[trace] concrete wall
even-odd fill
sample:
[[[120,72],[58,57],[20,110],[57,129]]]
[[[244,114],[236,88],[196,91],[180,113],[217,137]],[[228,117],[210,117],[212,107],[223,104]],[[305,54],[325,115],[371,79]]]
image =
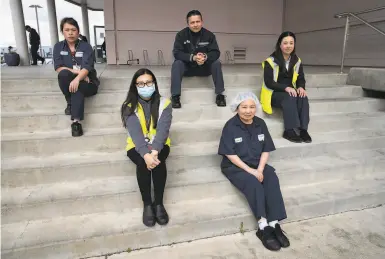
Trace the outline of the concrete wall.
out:
[[[128,49],[133,50],[135,58],[139,58],[143,65],[143,50],[148,50],[150,63],[157,64],[157,53],[158,49],[162,50],[167,64],[171,64],[173,60],[172,49],[175,36],[177,32],[187,26],[185,18],[187,12],[193,9],[198,9],[203,13],[204,27],[215,33],[222,53],[221,59],[225,61],[225,51],[233,51],[233,47],[247,47],[247,59],[241,63],[259,63],[272,52],[277,36],[282,32],[283,12],[283,0],[197,0],[193,1],[183,0],[148,0],[144,2],[129,0],[104,0],[105,25],[107,40],[108,64],[125,64],[128,58]],[[117,56],[115,54],[115,32],[116,36]],[[114,19],[114,4],[115,6],[115,22]]]
[[[297,49],[298,53],[306,64],[317,65],[340,65],[344,33],[345,19],[335,19],[334,15],[341,12],[356,12],[383,6],[385,6],[385,0],[325,0],[321,1],[317,0],[286,0],[285,5],[284,29],[294,31],[297,35]],[[350,31],[350,35],[348,40],[345,64],[349,66],[370,66],[385,67],[385,37],[379,34],[365,25],[352,19],[353,26]],[[385,31],[385,10],[359,15],[372,23]]]

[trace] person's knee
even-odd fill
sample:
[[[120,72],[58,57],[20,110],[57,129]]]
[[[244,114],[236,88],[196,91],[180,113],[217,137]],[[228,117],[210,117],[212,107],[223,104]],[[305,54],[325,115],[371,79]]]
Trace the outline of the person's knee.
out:
[[[291,96],[287,93],[285,91],[285,96],[282,103],[284,107],[285,106],[296,106],[297,104],[298,97]]]
[[[216,68],[214,69],[221,68],[221,63],[219,59],[217,60],[216,60],[211,64],[211,68]]]
[[[274,170],[270,168],[267,170],[265,170],[263,174],[264,174],[264,180],[271,182],[275,182],[279,183],[279,179],[277,174],[276,174],[275,170]]]
[[[68,78],[73,76],[73,73],[70,71],[66,69],[64,69],[60,71],[58,75],[58,78]]]
[[[179,60],[175,60],[172,65],[172,68],[184,69],[185,65],[185,63],[183,61]]]

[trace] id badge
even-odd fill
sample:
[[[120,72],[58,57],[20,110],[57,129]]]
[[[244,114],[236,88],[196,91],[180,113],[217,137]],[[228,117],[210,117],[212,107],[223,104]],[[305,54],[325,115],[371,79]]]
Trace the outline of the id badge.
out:
[[[73,65],[73,70],[77,71],[81,70],[81,67],[77,65]]]

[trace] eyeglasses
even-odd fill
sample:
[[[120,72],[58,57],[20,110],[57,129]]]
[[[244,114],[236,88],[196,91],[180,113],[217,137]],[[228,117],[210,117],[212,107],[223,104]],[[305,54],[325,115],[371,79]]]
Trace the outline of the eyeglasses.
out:
[[[142,88],[148,86],[146,87],[150,87],[154,86],[154,82],[153,81],[149,81],[147,82],[137,82],[136,85],[137,87]]]

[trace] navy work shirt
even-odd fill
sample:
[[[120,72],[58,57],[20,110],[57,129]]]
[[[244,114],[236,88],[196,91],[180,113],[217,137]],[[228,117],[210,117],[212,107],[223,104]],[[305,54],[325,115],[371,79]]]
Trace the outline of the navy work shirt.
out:
[[[59,42],[55,44],[53,52],[53,57],[54,69],[56,70],[60,67],[67,67],[73,69],[73,65],[77,65],[81,67],[81,69],[85,69],[89,71],[88,76],[92,83],[98,86],[100,83],[97,77],[97,73],[94,67],[94,54],[91,45],[86,42],[79,40],[75,43],[75,47],[76,51],[72,57],[71,51],[66,41],[65,40]]]
[[[257,168],[262,152],[270,152],[275,150],[274,144],[267,127],[263,119],[256,117],[254,117],[252,124],[248,125],[242,122],[238,114],[237,114],[226,123],[223,129],[219,147],[218,154],[223,156],[221,167],[222,169],[236,166],[225,155],[236,155],[245,163],[250,166]]]

